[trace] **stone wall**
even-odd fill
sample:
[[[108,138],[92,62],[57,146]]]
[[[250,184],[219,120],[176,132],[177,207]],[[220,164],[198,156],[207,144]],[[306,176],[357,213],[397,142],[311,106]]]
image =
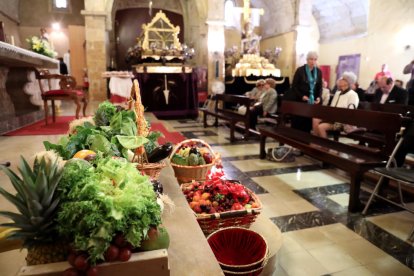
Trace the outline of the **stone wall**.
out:
[[[18,0],[4,0],[0,1],[0,14],[1,14],[5,15],[10,18],[10,20],[18,22],[19,20],[19,6],[22,1]]]
[[[29,1],[20,1],[19,14],[20,16],[21,26],[31,26],[48,27],[53,22],[58,21],[62,26],[75,25],[84,25],[85,23],[84,18],[81,14],[81,12],[84,8],[84,1],[78,1],[71,0],[71,13],[62,13],[52,12],[50,4],[52,2],[48,0],[31,0]]]
[[[379,72],[383,63],[387,63],[391,72],[396,79],[401,79],[406,83],[410,76],[402,74],[404,66],[414,59],[414,16],[414,1],[398,1],[376,0],[371,2],[369,12],[368,31],[367,36],[351,39],[320,44],[320,51],[319,64],[331,65],[331,87],[336,79],[335,71],[338,61],[338,57],[342,55],[361,54],[359,81],[363,89],[366,89],[376,73]],[[406,48],[407,44],[411,47]]]

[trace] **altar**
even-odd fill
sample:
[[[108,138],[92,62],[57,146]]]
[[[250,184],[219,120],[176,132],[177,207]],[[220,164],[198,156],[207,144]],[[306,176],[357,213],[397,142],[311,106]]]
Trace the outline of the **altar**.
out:
[[[37,121],[44,118],[44,113],[41,107],[42,105],[40,88],[34,74],[34,69],[39,68],[58,69],[58,61],[53,59],[0,41],[0,134],[5,133],[23,126]]]
[[[140,85],[142,102],[147,111],[151,112],[159,118],[167,119],[176,118],[195,118],[198,114],[197,75],[190,66],[185,62],[194,55],[194,49],[180,43],[178,37],[180,30],[179,26],[174,26],[162,11],[159,11],[149,23],[142,25],[143,35],[137,39],[137,44],[127,53],[127,59],[136,62],[132,66],[134,74]]]
[[[153,112],[157,117],[166,119],[171,118],[183,118],[190,117],[194,118],[198,116],[197,77],[190,66],[150,66],[134,65],[135,76],[140,85],[142,102],[147,111]]]

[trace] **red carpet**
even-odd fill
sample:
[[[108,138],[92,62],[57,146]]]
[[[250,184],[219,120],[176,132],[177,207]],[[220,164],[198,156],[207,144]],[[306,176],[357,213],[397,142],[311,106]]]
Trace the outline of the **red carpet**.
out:
[[[73,116],[58,116],[55,123],[52,123],[51,116],[48,120],[48,125],[45,125],[45,121],[43,120],[37,122],[19,129],[10,132],[2,135],[9,136],[15,136],[38,135],[53,135],[66,134],[68,130],[70,122],[76,118]]]
[[[56,118],[56,122],[52,123],[50,118],[47,126],[44,120],[39,121],[33,124],[29,125],[17,130],[4,134],[2,135],[9,136],[15,136],[38,135],[55,135],[66,134],[68,130],[70,122],[76,118],[73,116],[60,116]],[[170,142],[174,144],[178,143],[186,139],[181,133],[177,132],[169,132],[161,122],[155,122],[151,124],[151,131],[159,131],[163,133],[165,137],[160,137],[158,141],[160,145],[166,142]]]
[[[162,123],[158,123],[154,122],[155,123],[151,123],[151,130],[154,131],[159,131],[164,134],[165,137],[161,137],[158,139],[158,143],[161,144],[163,144],[167,142],[172,142],[170,143],[176,144],[186,139],[180,132],[168,132],[168,131]]]

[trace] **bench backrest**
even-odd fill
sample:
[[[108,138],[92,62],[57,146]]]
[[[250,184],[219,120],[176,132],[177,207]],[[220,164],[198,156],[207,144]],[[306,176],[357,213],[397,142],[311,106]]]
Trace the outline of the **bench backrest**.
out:
[[[250,113],[249,108],[253,100],[245,96],[236,95],[222,94],[218,94],[217,96],[216,94],[215,110],[217,111],[232,112],[236,112],[236,110],[232,109],[234,110],[227,108],[230,106],[234,107],[237,106],[246,106],[246,113]]]
[[[283,115],[284,118],[286,114],[315,118],[319,118],[327,122],[337,122],[345,124],[354,125],[358,127],[362,127],[372,131],[381,132],[385,137],[384,154],[390,154],[396,143],[396,135],[400,130],[402,125],[403,119],[400,114],[366,110],[356,109],[349,109],[318,105],[312,105],[303,103],[288,101],[283,101],[280,111]]]
[[[403,116],[413,118],[414,116],[414,106],[398,104],[383,104],[367,102],[360,102],[358,108],[359,109],[367,110],[384,112],[400,114]]]

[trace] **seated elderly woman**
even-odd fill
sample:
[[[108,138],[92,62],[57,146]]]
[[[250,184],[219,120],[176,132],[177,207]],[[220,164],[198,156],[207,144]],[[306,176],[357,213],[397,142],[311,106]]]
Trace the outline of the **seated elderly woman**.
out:
[[[273,88],[275,85],[275,80],[271,78],[265,79],[264,89],[257,102],[251,107],[250,120],[250,128],[255,129],[257,124],[258,116],[266,117],[270,114],[275,113],[277,108],[277,91]]]
[[[260,97],[264,90],[264,86],[266,82],[264,79],[260,79],[256,81],[256,87],[255,87],[250,91],[245,93],[246,96],[257,101],[261,98]]]
[[[351,89],[352,85],[356,82],[356,76],[351,72],[345,72],[342,76],[337,82],[337,87],[338,89],[333,98],[330,105],[331,107],[346,108],[350,108],[357,109],[359,102],[359,98],[357,93]],[[342,130],[342,125],[340,124],[324,122],[317,118],[314,118],[312,123],[313,129],[313,134],[322,137],[327,138],[327,131],[332,130]]]

